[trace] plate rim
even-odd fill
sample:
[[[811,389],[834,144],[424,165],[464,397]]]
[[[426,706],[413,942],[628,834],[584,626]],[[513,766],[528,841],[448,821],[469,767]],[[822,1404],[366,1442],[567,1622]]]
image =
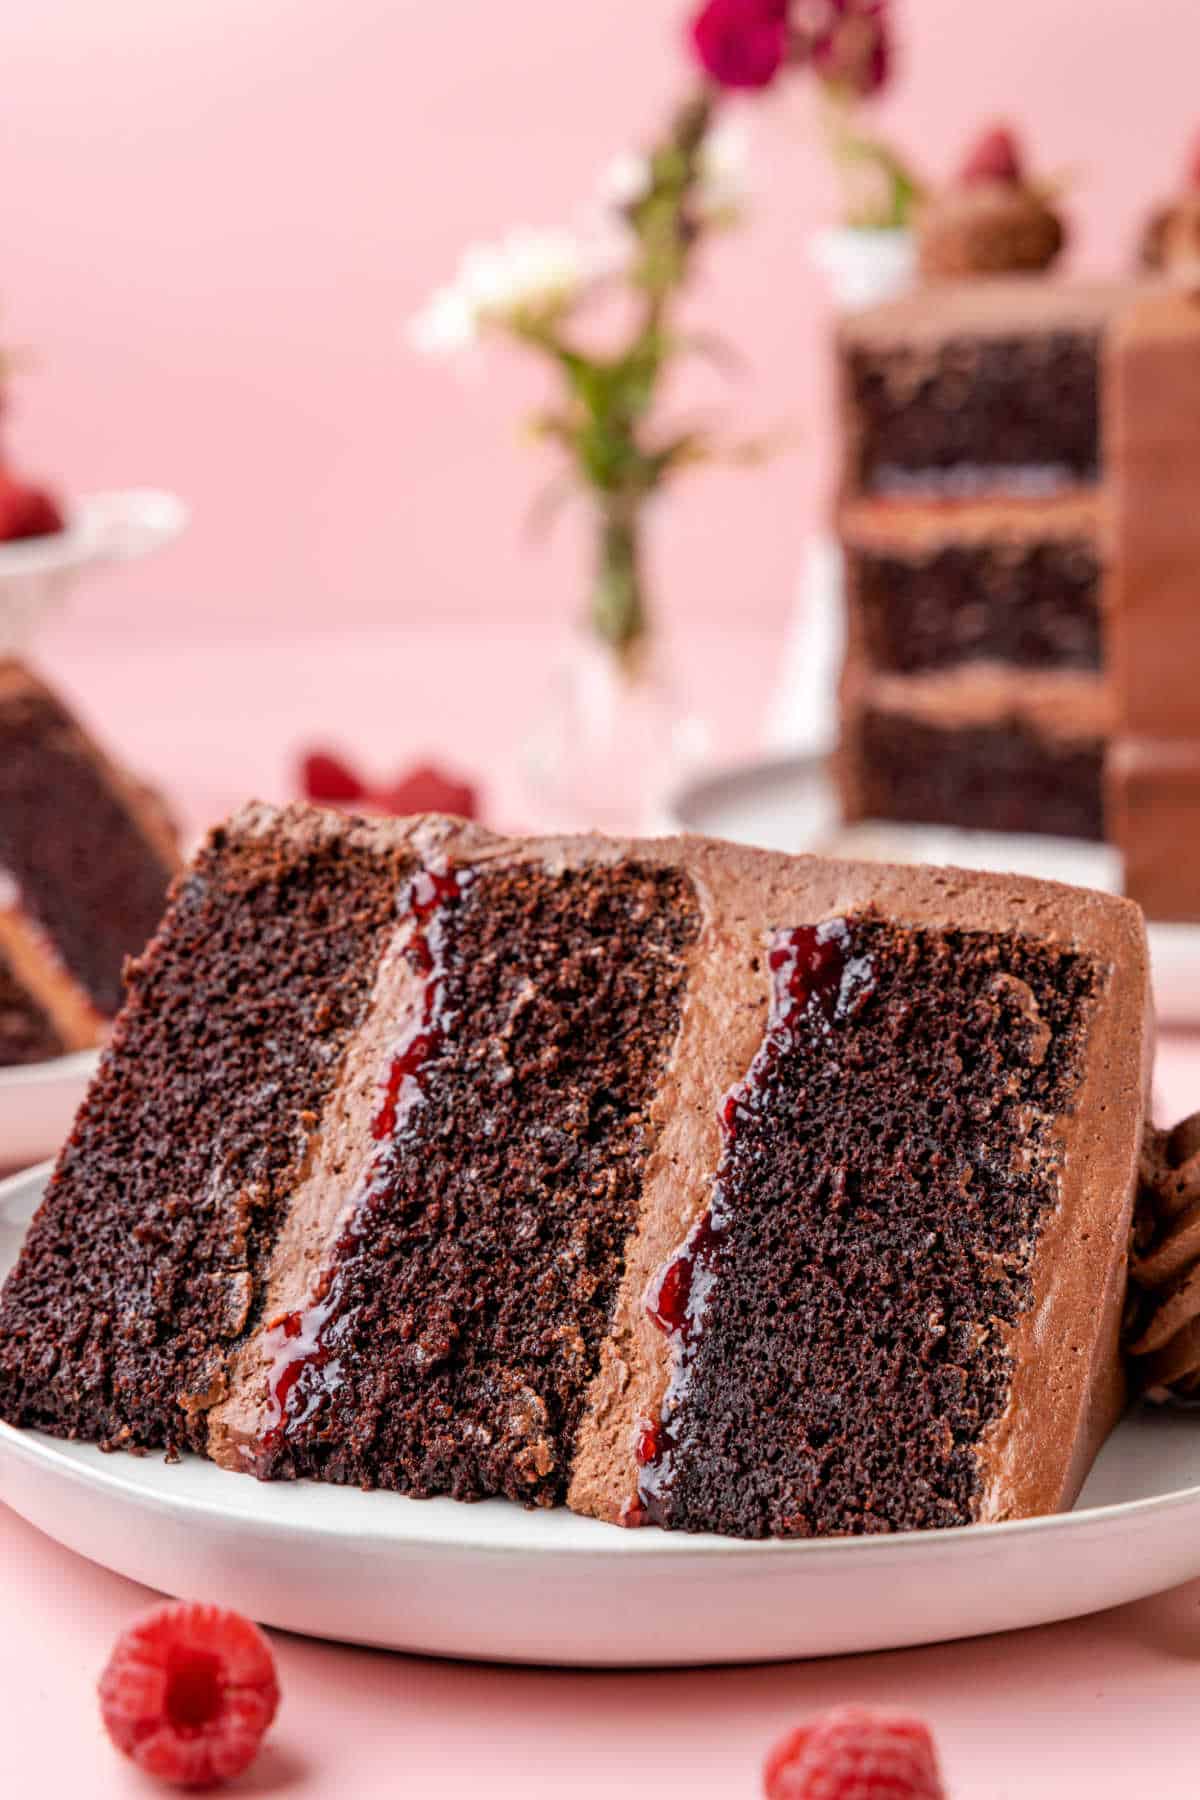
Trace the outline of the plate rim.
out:
[[[389,1512],[396,1503],[413,1508],[413,1525],[425,1506],[453,1507],[462,1527],[442,1534],[355,1520],[353,1527],[319,1518],[276,1517],[183,1492],[175,1496],[138,1481],[137,1469],[148,1460],[164,1461],[160,1450],[136,1457],[127,1452],[112,1452],[113,1468],[80,1461],[65,1446],[73,1443],[107,1464],[110,1456],[82,1440],[62,1440],[0,1420],[0,1450],[75,1486],[94,1489],[158,1515],[195,1516],[233,1528],[265,1531],[291,1540],[316,1539],[331,1545],[351,1538],[359,1548],[480,1554],[508,1557],[536,1552],[539,1557],[613,1560],[629,1556],[664,1555],[707,1563],[732,1557],[747,1563],[787,1560],[801,1566],[866,1554],[879,1566],[943,1546],[959,1546],[955,1554],[967,1555],[1038,1535],[1136,1524],[1200,1504],[1200,1482],[1158,1494],[1028,1518],[864,1536],[748,1540],[707,1533],[623,1530],[618,1526],[572,1514],[571,1520],[597,1534],[595,1544],[556,1540],[548,1533],[541,1542],[491,1534],[483,1522],[497,1515],[484,1509],[504,1507],[510,1520],[540,1518],[541,1509],[524,1509],[498,1498],[468,1505],[445,1496],[426,1501],[377,1489]],[[38,1204],[54,1165],[51,1160],[0,1181],[0,1212],[13,1203]],[[257,1483],[247,1491],[269,1496],[276,1489],[289,1494],[320,1488],[356,1493],[335,1483]],[[223,1470],[203,1457],[188,1455],[182,1460],[247,1483],[254,1478]]]
[[[0,1093],[9,1088],[63,1081],[74,1081],[82,1076],[89,1078],[98,1064],[103,1047],[97,1047],[68,1053],[36,1062],[8,1066],[0,1069]],[[0,1197],[8,1183],[32,1172],[24,1170],[0,1183]],[[44,1165],[40,1163],[33,1166],[39,1169]]]

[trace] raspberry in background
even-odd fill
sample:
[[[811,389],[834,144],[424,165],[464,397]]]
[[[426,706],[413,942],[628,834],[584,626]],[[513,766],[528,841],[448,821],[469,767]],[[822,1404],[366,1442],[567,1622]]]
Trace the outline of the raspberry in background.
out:
[[[359,775],[335,752],[321,749],[307,752],[302,758],[300,771],[301,785],[306,798],[318,803],[348,804],[366,798],[368,790]]]
[[[13,541],[55,534],[63,528],[64,520],[57,502],[48,491],[20,480],[6,470],[0,468],[0,541]]]
[[[345,757],[326,747],[309,749],[301,758],[299,772],[301,790],[305,798],[315,803],[357,808],[394,816],[405,816],[428,812],[448,813],[471,821],[479,816],[480,806],[478,790],[471,784],[424,763],[387,783],[375,784],[363,777]]]
[[[778,1743],[768,1758],[764,1773],[765,1800],[947,1800],[930,1732],[922,1720],[902,1714],[849,1707],[822,1714]]]
[[[273,1654],[259,1628],[235,1612],[209,1605],[181,1602],[153,1610],[120,1636],[99,1682],[102,1719],[112,1743],[148,1774],[180,1787],[196,1789],[215,1786],[241,1773],[253,1760],[278,1708],[279,1693]]]

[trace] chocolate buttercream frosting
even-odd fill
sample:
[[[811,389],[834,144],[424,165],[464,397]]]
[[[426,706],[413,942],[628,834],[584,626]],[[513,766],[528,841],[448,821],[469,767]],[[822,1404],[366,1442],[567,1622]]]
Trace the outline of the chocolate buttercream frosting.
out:
[[[1200,1402],[1200,1113],[1193,1113],[1170,1131],[1147,1130],[1141,1163],[1130,1269],[1130,1298],[1126,1337],[1127,1350],[1148,1399]]]
[[[991,181],[974,186],[947,190],[924,207],[919,223],[919,264],[924,276],[944,279],[1007,273],[1036,273],[1048,268],[1067,242],[1063,222],[1043,194],[1029,186]]]
[[[918,221],[919,268],[926,277],[944,278],[1007,273],[1031,273],[1045,269],[1057,257],[1067,239],[1063,222],[1044,191],[1025,176],[1021,152],[1011,132],[1001,125],[983,134],[967,157],[955,181],[923,206]]]

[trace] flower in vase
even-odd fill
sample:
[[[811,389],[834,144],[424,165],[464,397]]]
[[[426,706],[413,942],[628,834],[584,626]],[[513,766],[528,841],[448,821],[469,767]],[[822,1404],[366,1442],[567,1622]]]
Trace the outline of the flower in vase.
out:
[[[577,299],[584,290],[619,267],[624,251],[614,240],[600,237],[585,240],[568,231],[518,228],[496,243],[471,246],[462,255],[453,282],[434,293],[424,309],[409,323],[409,339],[415,348],[427,354],[449,354],[470,346],[485,325],[554,318]]]
[[[653,182],[653,170],[650,158],[640,151],[624,150],[613,157],[602,174],[599,186],[599,197],[604,205],[619,212],[636,206],[649,195]]]
[[[707,0],[691,22],[691,39],[698,58],[709,77],[723,88],[756,90],[769,86],[783,65],[788,47],[787,0]]]

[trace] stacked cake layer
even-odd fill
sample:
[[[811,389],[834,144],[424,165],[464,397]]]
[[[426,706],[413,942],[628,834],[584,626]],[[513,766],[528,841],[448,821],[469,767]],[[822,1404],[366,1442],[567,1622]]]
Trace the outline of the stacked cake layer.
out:
[[[1126,902],[1026,881],[775,856],[698,840],[512,839],[441,818],[367,824],[309,811],[251,807],[215,835],[177,885],[162,928],[131,973],[129,999],[0,1305],[0,1414],[14,1423],[118,1446],[198,1451],[239,1472],[575,1508],[604,1520],[751,1536],[884,1531],[1026,1515],[1069,1504],[1120,1403],[1118,1329],[1145,1103],[1150,1034],[1141,918]]]
[[[1124,288],[1073,288],[1027,278],[929,286],[908,298],[849,319],[840,342],[846,450],[839,528],[845,555],[849,642],[842,692],[841,784],[846,815],[1096,838],[1104,835],[1104,759],[1115,721],[1109,638],[1114,555],[1105,419],[1109,336],[1129,297]]]

